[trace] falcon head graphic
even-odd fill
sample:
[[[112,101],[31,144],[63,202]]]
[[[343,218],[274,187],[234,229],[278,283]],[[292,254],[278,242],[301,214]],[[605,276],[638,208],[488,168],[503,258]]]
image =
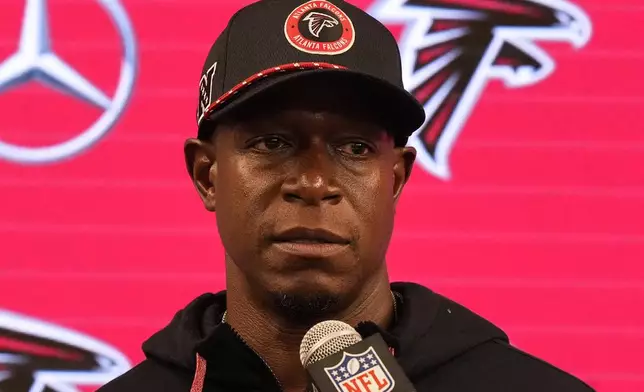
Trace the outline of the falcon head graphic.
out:
[[[128,370],[130,365],[126,357],[115,349],[95,339],[67,329],[16,313],[0,310],[0,392],[78,392],[77,386],[101,386]]]
[[[449,155],[456,140],[488,81],[495,79],[502,81],[506,87],[515,88],[540,82],[555,70],[555,62],[537,43],[545,41],[564,41],[578,48],[584,46],[590,38],[592,29],[588,16],[576,5],[564,0],[379,0],[369,10],[370,14],[384,23],[404,25],[399,45],[401,51],[404,86],[424,105],[427,116],[426,122],[410,139],[409,144],[418,149],[418,163],[434,176],[447,181],[450,177]]]
[[[308,21],[308,28],[310,33],[317,38],[319,38],[320,34],[324,28],[334,27],[339,24],[338,20],[331,16],[323,13],[317,12],[311,12],[302,19],[304,21]]]

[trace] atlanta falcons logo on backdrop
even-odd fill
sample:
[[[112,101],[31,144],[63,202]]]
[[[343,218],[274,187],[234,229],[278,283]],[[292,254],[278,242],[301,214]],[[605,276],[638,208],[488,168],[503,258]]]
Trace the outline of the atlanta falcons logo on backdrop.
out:
[[[95,339],[61,327],[11,312],[0,310],[0,391],[21,392],[78,392],[77,386],[101,386],[129,369],[130,365],[126,357],[115,349]]]
[[[321,31],[326,27],[333,27],[339,24],[340,22],[333,17],[329,15],[317,12],[311,12],[302,20],[310,22],[308,25],[309,31],[312,35],[319,38]]]
[[[369,12],[384,23],[401,23],[405,25],[400,41],[404,82],[406,87],[424,106],[427,116],[426,122],[410,139],[410,144],[418,149],[418,161],[428,171],[439,178],[446,179],[450,177],[449,155],[456,140],[489,79],[498,79],[513,88],[534,84],[546,78],[554,69],[554,60],[534,41],[566,41],[577,47],[585,46],[591,35],[591,21],[581,9],[565,0],[378,0]]]

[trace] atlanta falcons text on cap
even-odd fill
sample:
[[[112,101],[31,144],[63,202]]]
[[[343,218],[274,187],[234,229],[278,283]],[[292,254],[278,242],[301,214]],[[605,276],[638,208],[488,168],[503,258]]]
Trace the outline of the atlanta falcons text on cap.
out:
[[[298,50],[311,54],[334,55],[343,53],[351,49],[355,40],[355,30],[351,19],[337,6],[327,1],[309,1],[294,9],[286,19],[284,30],[287,41]]]

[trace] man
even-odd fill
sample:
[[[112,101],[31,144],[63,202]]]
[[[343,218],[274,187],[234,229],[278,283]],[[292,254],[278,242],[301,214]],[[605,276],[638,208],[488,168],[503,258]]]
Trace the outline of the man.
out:
[[[396,205],[411,172],[416,150],[405,146],[408,137],[425,122],[424,108],[403,88],[397,43],[387,29],[369,15],[344,1],[263,0],[237,12],[212,47],[203,69],[197,114],[198,138],[185,142],[187,169],[207,210],[215,213],[224,249],[227,291],[200,296],[176,315],[171,324],[143,344],[147,359],[100,391],[269,391],[302,392],[311,387],[299,358],[299,346],[306,331],[319,320],[338,319],[355,326],[364,321],[373,321],[393,350],[398,362],[419,391],[549,391],[592,391],[588,386],[571,376],[510,346],[504,332],[461,306],[421,286],[408,283],[389,284],[385,256],[392,232]]]

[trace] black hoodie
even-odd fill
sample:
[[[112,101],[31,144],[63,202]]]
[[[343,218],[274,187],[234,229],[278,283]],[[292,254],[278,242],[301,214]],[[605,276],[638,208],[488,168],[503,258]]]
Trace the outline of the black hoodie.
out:
[[[408,283],[394,283],[391,287],[397,298],[397,323],[388,331],[379,331],[393,350],[399,363],[418,391],[445,392],[495,392],[510,391],[533,392],[593,392],[591,388],[572,376],[511,346],[505,333],[492,324],[463,307],[419,285]],[[225,291],[217,294],[204,294],[176,314],[170,325],[153,336],[142,345],[146,359],[128,372],[101,388],[98,392],[138,392],[142,391],[169,392],[213,392],[252,391],[281,392],[280,386],[268,366],[227,324],[221,322],[225,306]],[[364,336],[374,332],[375,324],[364,324],[356,328]]]

